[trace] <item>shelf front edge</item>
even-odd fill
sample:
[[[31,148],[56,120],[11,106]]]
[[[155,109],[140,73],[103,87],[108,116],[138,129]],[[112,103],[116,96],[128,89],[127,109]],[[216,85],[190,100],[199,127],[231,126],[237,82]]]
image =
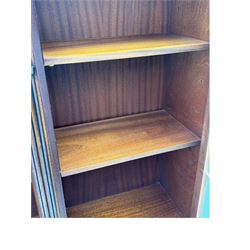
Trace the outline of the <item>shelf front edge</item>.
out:
[[[55,65],[73,64],[78,63],[82,63],[93,62],[102,61],[117,60],[121,59],[138,58],[142,57],[155,56],[180,53],[198,51],[206,50],[209,48],[209,44],[203,44],[205,45],[201,45],[193,47],[187,47],[175,49],[176,48],[167,49],[163,48],[163,49],[152,50],[138,51],[132,51],[128,53],[122,53],[106,54],[105,56],[101,55],[99,55],[88,57],[82,56],[84,57],[78,56],[74,58],[70,57],[71,58],[63,57],[65,58],[49,59],[44,59],[44,65],[47,66],[53,67]]]
[[[197,51],[205,50],[209,49],[209,42],[189,37],[173,35],[146,35],[141,37],[113,38],[100,40],[100,42],[96,41],[90,42],[79,41],[65,42],[53,42],[43,43],[44,66],[51,66],[63,64],[67,64],[91,62],[124,59],[163,55],[178,53]]]
[[[169,147],[165,149],[155,150],[150,152],[139,154],[132,156],[122,158],[110,161],[108,161],[101,163],[91,165],[87,167],[79,167],[79,168],[68,171],[61,171],[61,176],[64,177],[65,177],[86,172],[94,170],[101,168],[112,166],[117,164],[135,160],[160,154],[169,152],[186,148],[195,146],[200,145],[200,140],[198,140],[186,144],[174,146],[175,147]]]

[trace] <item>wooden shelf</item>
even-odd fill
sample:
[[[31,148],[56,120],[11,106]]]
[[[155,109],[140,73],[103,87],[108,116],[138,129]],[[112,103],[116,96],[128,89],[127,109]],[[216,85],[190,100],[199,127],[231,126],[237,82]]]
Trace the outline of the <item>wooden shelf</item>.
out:
[[[200,143],[200,139],[164,110],[151,112],[111,119],[79,125],[57,129],[56,130],[57,145],[59,156],[61,172],[62,177],[88,171],[128,161],[171,151],[197,145]]]
[[[51,66],[61,64],[79,63],[86,62],[101,61],[118,59],[131,58],[177,53],[184,52],[204,50],[208,49],[209,44],[208,42],[188,37],[173,35],[144,35],[142,36],[134,36],[122,38],[118,38],[95,40],[74,41],[68,42],[55,42],[43,43],[43,48],[44,64],[47,66]]]
[[[69,208],[67,210],[68,217],[81,218],[85,217],[86,218],[92,217],[99,218],[166,218],[174,218],[183,217],[182,213],[178,209],[175,204],[160,184],[152,185],[130,191],[110,196],[97,200],[88,202],[80,205]]]

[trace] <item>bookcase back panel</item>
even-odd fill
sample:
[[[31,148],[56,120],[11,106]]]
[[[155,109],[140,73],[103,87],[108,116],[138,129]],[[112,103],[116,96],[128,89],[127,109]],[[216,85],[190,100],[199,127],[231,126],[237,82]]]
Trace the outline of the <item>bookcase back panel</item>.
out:
[[[46,68],[46,72],[54,123],[54,127],[59,127],[87,122],[114,117],[161,109],[163,105],[164,92],[165,88],[164,73],[164,56],[159,56],[155,57],[148,57],[135,59],[100,62],[70,65],[61,65],[50,68]]]
[[[121,0],[68,0],[66,1],[36,1],[36,5],[38,16],[40,33],[42,42],[57,41],[64,41],[88,39],[92,38],[97,39],[107,37],[117,37],[135,35],[145,34],[166,33],[168,24],[167,19],[168,9],[167,11],[168,1],[160,0],[131,0],[127,1]]]
[[[68,207],[104,197],[106,196],[123,192],[155,183],[159,180],[158,174],[157,163],[158,156],[150,157],[138,160],[124,163],[84,173],[63,178],[63,185],[66,207]]]

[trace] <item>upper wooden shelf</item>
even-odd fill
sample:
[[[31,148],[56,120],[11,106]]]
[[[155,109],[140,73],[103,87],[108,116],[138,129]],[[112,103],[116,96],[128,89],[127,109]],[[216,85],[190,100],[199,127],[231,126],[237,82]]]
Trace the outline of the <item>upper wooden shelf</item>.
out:
[[[209,46],[208,42],[188,37],[173,35],[146,35],[142,36],[134,36],[122,38],[118,38],[95,40],[72,41],[70,42],[51,42],[42,44],[43,50],[44,62],[45,66],[50,66],[62,64],[81,63],[86,62],[101,61],[119,59],[142,57],[168,54],[202,50],[206,50]]]
[[[61,128],[55,130],[56,134],[61,173],[63,177],[124,162],[154,155],[184,148],[200,144],[200,138],[195,135],[165,111],[161,110],[146,113],[111,119],[79,125],[69,127]]]

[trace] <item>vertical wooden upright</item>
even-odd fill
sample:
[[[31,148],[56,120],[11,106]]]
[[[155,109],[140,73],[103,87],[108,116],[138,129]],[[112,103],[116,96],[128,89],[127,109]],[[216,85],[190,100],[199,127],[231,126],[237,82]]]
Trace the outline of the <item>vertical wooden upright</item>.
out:
[[[39,217],[67,217],[64,199],[61,176],[59,170],[59,163],[57,155],[56,142],[54,132],[53,123],[48,92],[42,55],[38,30],[36,20],[36,11],[33,1],[32,4],[32,77],[31,81],[32,99],[32,181],[34,185],[34,191],[38,205]]]

